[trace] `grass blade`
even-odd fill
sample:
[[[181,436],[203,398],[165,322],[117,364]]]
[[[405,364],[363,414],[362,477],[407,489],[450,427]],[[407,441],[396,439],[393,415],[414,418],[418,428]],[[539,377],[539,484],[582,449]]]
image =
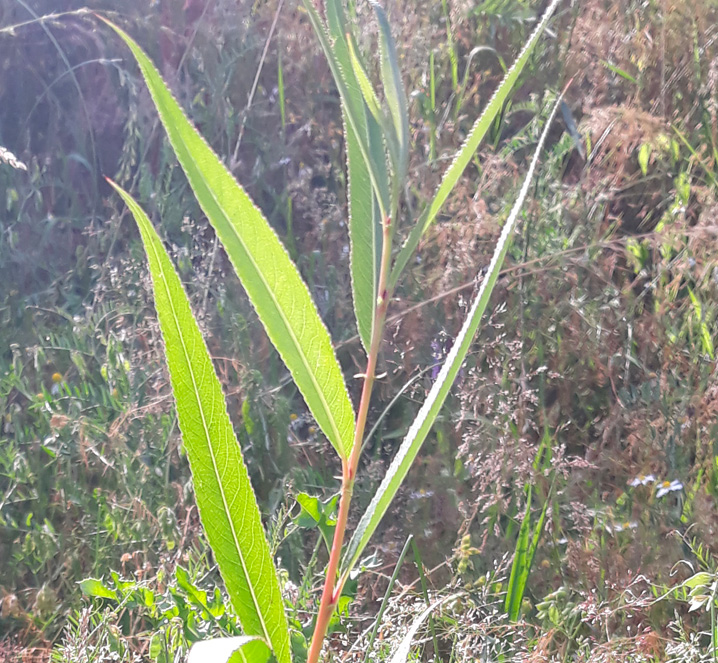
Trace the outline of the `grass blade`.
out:
[[[156,308],[165,345],[165,350],[178,417],[193,476],[197,502],[205,532],[212,548],[234,607],[247,635],[260,637],[270,643],[279,663],[290,663],[290,654],[287,623],[278,580],[261,521],[260,514],[244,461],[229,418],[221,386],[179,278],[156,232],[142,209],[129,194],[111,182],[125,202],[136,220],[145,248],[153,284]]]
[[[403,270],[415,252],[421,238],[427,229],[431,225],[471,159],[478,146],[492,125],[517,81],[537,43],[549,19],[561,0],[552,0],[539,23],[518,57],[504,78],[479,118],[475,122],[464,143],[457,153],[452,163],[445,172],[439,187],[432,201],[423,213],[410,233],[395,262],[390,279],[390,290],[394,288]]]
[[[451,67],[452,91],[456,92],[458,88],[458,58],[451,22],[450,12],[448,7],[447,0],[442,0],[442,7],[446,25],[447,43]]]
[[[545,519],[549,503],[549,497],[545,501],[533,534],[530,534],[531,524],[531,507],[532,489],[530,485],[527,494],[527,502],[526,509],[519,532],[505,601],[505,609],[510,621],[518,621],[520,614],[526,586],[540,537],[543,531]]]
[[[405,557],[413,541],[413,536],[409,535],[396,563],[386,591],[379,609],[375,618],[375,622],[366,647],[363,663],[368,663],[369,658],[372,648],[375,639],[390,597],[397,579]]]
[[[531,503],[533,491],[533,487],[529,485],[526,496],[527,502],[525,511],[518,534],[507,590],[504,607],[506,613],[511,621],[515,621],[519,618],[525,585],[528,575],[528,571],[524,576],[524,571],[527,570],[529,554],[531,522]],[[548,503],[548,499],[544,506],[544,512]]]
[[[277,53],[277,78],[278,98],[280,113],[282,132],[283,138],[286,131],[286,106],[283,69],[282,56],[282,50],[279,46]]]
[[[514,556],[505,600],[504,609],[508,616],[510,621],[516,621],[519,617],[523,595],[523,587],[520,587],[519,577],[523,572],[528,554],[530,530],[532,487],[529,485],[526,508],[521,524],[515,548]]]
[[[461,367],[476,333],[510,244],[510,240],[520,211],[527,194],[542,149],[560,101],[561,95],[554,106],[539,141],[521,189],[500,236],[487,272],[467,317],[428,395],[395,456],[382,482],[355,531],[343,559],[342,570],[343,578],[353,568],[396,494],[423,443],[432,427]]]
[[[126,42],[136,58],[178,159],[202,208],[218,235],[273,344],[285,363],[319,426],[342,458],[348,457],[353,442],[354,414],[339,365],[333,350],[330,338],[305,284],[278,237],[261,213],[189,121],[173,97],[148,57],[126,33],[116,26],[110,24]]]
[[[430,132],[429,136],[430,140],[429,161],[432,165],[436,158],[436,106],[436,88],[435,65],[435,52],[431,50],[429,60],[429,91],[430,113]]]
[[[423,596],[428,608],[431,605],[428,593],[428,585],[423,563],[418,546],[412,538],[412,545],[414,556],[415,564],[419,573],[420,582]],[[439,651],[437,638],[432,617],[429,615],[429,626],[432,637],[433,649],[434,658],[437,658]]]

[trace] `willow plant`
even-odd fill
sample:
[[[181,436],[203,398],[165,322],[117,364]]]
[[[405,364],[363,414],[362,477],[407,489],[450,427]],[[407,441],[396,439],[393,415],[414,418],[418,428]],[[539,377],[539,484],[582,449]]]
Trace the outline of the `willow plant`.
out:
[[[328,61],[340,95],[347,154],[349,235],[351,246],[351,280],[357,328],[367,356],[360,401],[354,411],[331,340],[304,281],[272,227],[186,117],[147,55],[125,31],[108,22],[128,45],[138,63],[172,147],[200,205],[221,242],[266,331],[318,425],[341,459],[342,475],[338,514],[307,662],[318,663],[330,621],[348,579],[392,501],[436,419],[475,336],[504,259],[557,104],[537,146],[514,207],[506,221],[485,276],[453,346],[369,506],[347,545],[345,539],[352,494],[362,447],[387,312],[399,278],[515,86],[559,0],[553,0],[514,63],[445,172],[435,195],[410,229],[401,248],[393,250],[407,176],[411,138],[406,97],[388,18],[379,4],[371,3],[378,23],[380,95],[339,0],[327,0],[320,12],[311,0],[304,0],[304,8]],[[193,475],[196,498],[203,526],[245,636],[201,643],[192,655],[209,654],[213,660],[266,661],[272,654],[279,663],[291,662],[290,636],[278,578],[240,447],[232,428],[221,386],[177,273],[153,225],[137,202],[116,184],[112,183],[135,217],[145,247],[181,432]],[[405,659],[409,644],[397,651],[396,660]]]

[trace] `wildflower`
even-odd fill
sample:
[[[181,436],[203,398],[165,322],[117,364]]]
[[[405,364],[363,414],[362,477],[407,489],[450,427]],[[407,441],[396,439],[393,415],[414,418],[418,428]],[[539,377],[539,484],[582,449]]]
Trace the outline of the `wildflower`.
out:
[[[657,486],[657,492],[656,497],[660,498],[671,492],[675,492],[683,490],[683,484],[678,480],[673,480],[671,481],[664,481]]]
[[[63,381],[63,377],[61,373],[57,372],[53,373],[52,378],[53,383],[57,384]]]
[[[641,485],[645,486],[656,481],[656,477],[652,474],[647,475],[640,475],[634,478],[629,484],[630,486],[635,487]]]
[[[627,521],[621,524],[623,525],[621,526],[622,530],[630,530],[628,529],[634,530],[638,528],[638,524],[637,521]]]
[[[624,531],[637,529],[638,525],[637,521],[628,521],[612,525],[606,525],[606,530],[610,533],[618,533]]]

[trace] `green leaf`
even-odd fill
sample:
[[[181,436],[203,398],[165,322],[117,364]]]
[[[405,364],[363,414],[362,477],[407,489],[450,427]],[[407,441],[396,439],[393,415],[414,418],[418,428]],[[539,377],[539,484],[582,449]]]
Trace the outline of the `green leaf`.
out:
[[[647,174],[651,151],[651,145],[648,143],[643,143],[639,149],[638,158],[639,165],[644,178]]]
[[[332,32],[331,39],[322,20],[313,4],[313,0],[304,0],[304,5],[315,33],[325,54],[342,101],[343,110],[346,114],[347,123],[355,133],[359,150],[366,165],[367,171],[380,208],[382,217],[386,216],[388,205],[388,181],[381,178],[377,167],[383,162],[372,157],[366,133],[366,115],[360,112],[363,108],[363,100],[359,86],[354,77],[346,40],[346,26],[338,0],[330,0],[327,4],[327,14],[332,23],[330,27]],[[335,25],[334,16],[337,20]]]
[[[353,300],[358,332],[366,351],[369,351],[373,330],[376,320],[376,308],[383,237],[381,212],[375,195],[372,189],[368,171],[359,147],[359,142],[352,128],[345,119],[345,134],[347,157],[349,224],[349,230],[351,250],[350,263]]]
[[[371,114],[378,123],[382,124],[382,116],[381,105],[371,82],[358,55],[358,50],[353,40],[348,36],[347,43],[352,69],[358,85],[362,93],[363,98],[366,105]]]
[[[117,600],[117,596],[116,593],[104,585],[100,580],[92,578],[88,578],[79,583],[82,592],[87,596]]]
[[[270,644],[279,663],[290,663],[288,630],[279,583],[262,525],[259,511],[239,445],[235,437],[220,384],[215,372],[206,346],[178,276],[156,232],[142,209],[131,196],[114,183],[110,182],[124,200],[137,222],[148,259],[159,322],[165,344],[165,351],[180,428],[192,471],[197,502],[203,525],[236,612],[247,635],[263,637]]]
[[[319,426],[342,458],[347,458],[352,448],[354,429],[354,414],[328,332],[321,320],[307,288],[275,232],[241,187],[190,123],[147,56],[127,34],[116,26],[110,24],[126,42],[136,58],[178,159],[201,206],[218,235],[270,339],[285,363]]]
[[[245,636],[234,636],[236,637],[219,638],[197,642],[191,647],[186,663],[265,663],[269,658],[271,652],[266,643],[257,637]]]
[[[693,589],[706,587],[714,580],[714,576],[709,573],[705,572],[699,572],[684,581],[681,586],[689,587],[689,588]]]
[[[614,73],[628,81],[638,86],[638,82],[635,77],[629,74],[629,73],[605,60],[599,60],[600,63],[610,71]]]
[[[686,171],[681,171],[675,179],[675,186],[678,200],[684,205],[688,205],[690,201],[690,179]]]
[[[398,64],[398,59],[395,45],[386,14],[381,6],[372,0],[371,5],[375,12],[379,23],[380,67],[385,96],[394,125],[396,142],[399,147],[394,170],[394,185],[397,189],[402,187],[405,178],[408,164],[409,138],[408,110],[406,96]]]
[[[531,510],[532,486],[529,486],[527,493],[527,501],[526,508],[519,532],[505,601],[505,609],[510,621],[518,621],[521,609],[526,586],[544,524],[549,502],[549,498],[545,501],[532,537],[531,535]]]
[[[342,577],[346,577],[354,566],[396,494],[434,423],[461,367],[477,331],[510,244],[511,237],[520,211],[527,194],[542,149],[560,101],[560,96],[553,108],[537,146],[521,189],[503,229],[482,284],[465,321],[425,401],[419,411],[368,508],[362,517],[355,531],[342,561]]]
[[[694,312],[700,326],[703,351],[708,354],[711,360],[715,359],[714,347],[710,329],[704,318],[701,303],[695,294],[692,288],[688,287],[688,291],[694,310]]]
[[[365,349],[369,350],[376,314],[376,305],[383,239],[382,224],[384,211],[389,199],[388,176],[382,131],[376,119],[369,113],[353,67],[348,28],[340,0],[329,0],[326,7],[329,30],[332,42],[331,51],[327,55],[340,92],[347,153],[349,226],[351,250],[351,276],[354,306],[358,331]],[[314,30],[323,31],[322,25],[316,24]],[[373,181],[377,183],[378,188],[374,188]]]
[[[423,235],[435,219],[443,205],[470,161],[477,148],[501,110],[529,59],[549,19],[561,0],[552,0],[539,23],[518,57],[504,78],[479,118],[475,122],[464,143],[455,156],[453,162],[445,172],[439,187],[432,201],[422,214],[397,256],[390,279],[390,290],[393,290],[402,272],[413,255]]]
[[[332,544],[336,522],[336,509],[338,496],[331,497],[326,503],[322,503],[318,497],[311,496],[305,493],[299,493],[297,496],[297,502],[301,508],[301,512],[294,520],[295,524],[300,527],[308,529],[312,529],[318,527],[325,543],[328,552],[330,552]]]
[[[178,565],[175,571],[175,576],[177,581],[177,585],[185,592],[190,602],[194,605],[209,612],[209,608],[207,600],[207,596],[206,592],[196,587],[191,581],[187,570]]]
[[[523,594],[523,588],[520,583],[519,578],[526,564],[526,558],[528,554],[530,531],[530,521],[531,507],[532,487],[529,487],[527,498],[526,510],[521,525],[515,549],[511,572],[508,585],[504,608],[508,616],[510,621],[516,621],[519,616]]]

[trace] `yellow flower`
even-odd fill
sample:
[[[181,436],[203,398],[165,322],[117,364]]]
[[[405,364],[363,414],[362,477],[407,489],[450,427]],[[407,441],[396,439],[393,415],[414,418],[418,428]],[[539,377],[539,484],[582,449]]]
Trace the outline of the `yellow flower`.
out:
[[[52,376],[52,381],[57,384],[63,381],[63,375],[58,372],[54,372]]]

